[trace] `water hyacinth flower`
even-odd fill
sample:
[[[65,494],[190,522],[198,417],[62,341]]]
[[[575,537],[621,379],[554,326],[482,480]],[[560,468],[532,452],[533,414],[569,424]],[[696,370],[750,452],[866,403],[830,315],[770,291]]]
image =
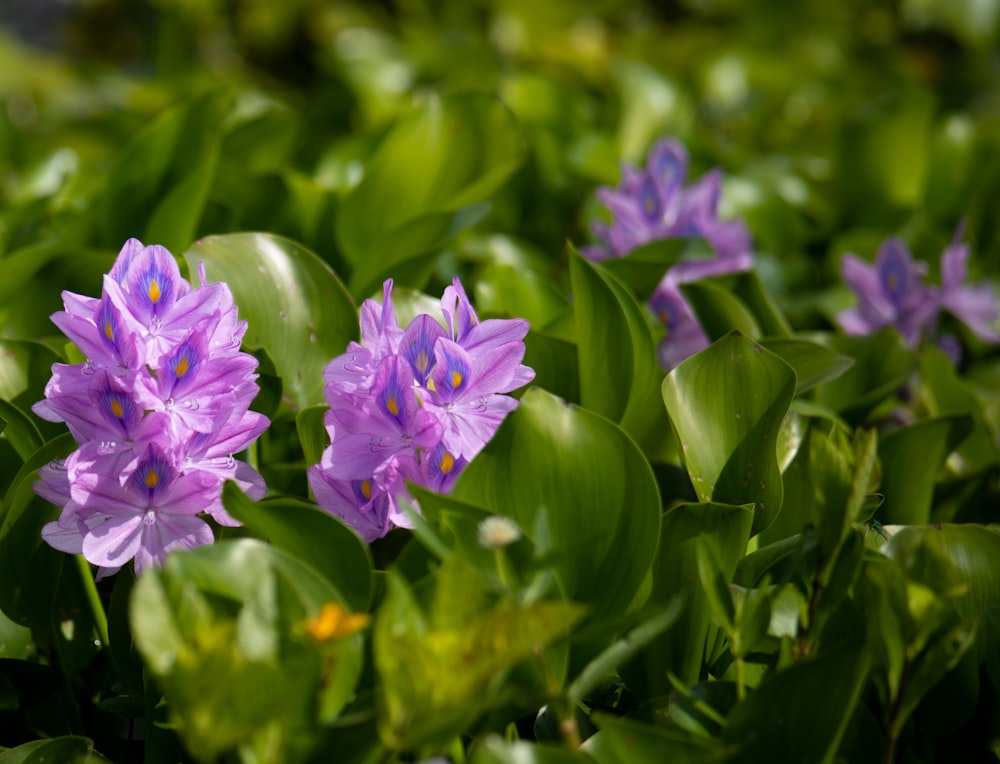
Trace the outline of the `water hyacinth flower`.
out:
[[[858,297],[858,305],[839,313],[836,320],[848,335],[865,335],[886,327],[894,327],[910,347],[915,348],[927,340],[936,340],[953,360],[959,359],[961,350],[952,336],[936,336],[940,313],[946,311],[962,321],[980,340],[1000,344],[1000,334],[996,326],[1000,311],[997,295],[989,283],[965,284],[970,248],[960,241],[962,230],[960,226],[952,242],[941,255],[941,286],[927,285],[925,279],[927,270],[925,264],[915,261],[906,245],[898,237],[890,237],[881,245],[872,264],[852,254],[845,254],[840,262],[843,280]]]
[[[98,576],[111,574],[133,559],[136,573],[160,563],[171,550],[212,543],[213,533],[203,514],[224,525],[237,525],[220,503],[223,483],[230,478],[255,499],[264,494],[263,478],[248,465],[233,458],[261,434],[270,421],[248,407],[257,393],[256,358],[239,350],[246,323],[239,320],[228,285],[208,284],[203,266],[200,270],[201,286],[194,287],[182,277],[175,259],[165,248],[131,239],[125,244],[105,279],[99,299],[63,292],[64,309],[51,318],[88,358],[82,364],[54,364],[44,397],[32,410],[44,420],[66,423],[79,447],[63,461],[40,469],[35,492],[62,508],[59,519],[43,527],[42,537],[56,549],[81,555],[100,568]]]
[[[713,170],[686,187],[688,157],[683,145],[665,138],[652,148],[646,166],[640,170],[624,164],[622,182],[617,189],[599,188],[596,195],[614,216],[611,224],[596,222],[591,228],[601,243],[581,248],[581,254],[594,261],[627,256],[632,250],[654,241],[676,238],[704,238],[714,250],[714,257],[684,260],[669,268],[650,299],[650,306],[668,331],[659,349],[660,364],[667,370],[708,346],[708,339],[680,290],[680,285],[711,277],[748,270],[753,267],[750,233],[741,220],[719,220],[718,211],[722,179],[721,170]]]
[[[535,372],[523,364],[528,323],[520,319],[479,319],[457,277],[442,295],[440,320],[429,314],[417,315],[404,330],[398,324],[391,296],[392,280],[384,282],[382,304],[367,299],[360,310],[361,343],[350,342],[346,352],[331,361],[324,371],[325,395],[330,407],[324,421],[331,441],[319,463],[308,468],[308,479],[318,504],[345,522],[369,544],[395,527],[411,527],[400,500],[407,497],[407,481],[447,494],[464,467],[480,452],[518,402],[506,394],[532,381]]]

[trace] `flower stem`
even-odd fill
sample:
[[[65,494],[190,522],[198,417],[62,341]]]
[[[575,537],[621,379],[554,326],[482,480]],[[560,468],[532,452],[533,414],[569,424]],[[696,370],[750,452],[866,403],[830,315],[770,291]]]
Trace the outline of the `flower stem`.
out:
[[[98,635],[103,649],[109,649],[110,642],[109,635],[107,616],[93,577],[89,562],[81,555],[74,555],[81,581],[91,612]]]

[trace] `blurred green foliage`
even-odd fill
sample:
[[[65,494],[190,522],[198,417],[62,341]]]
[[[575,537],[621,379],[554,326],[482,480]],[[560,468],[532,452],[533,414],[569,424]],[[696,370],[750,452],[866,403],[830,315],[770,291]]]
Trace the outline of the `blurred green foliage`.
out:
[[[993,206],[1000,188],[999,0],[579,0],[391,0],[347,2],[320,0],[20,0],[0,7],[0,572],[0,746],[0,763],[43,760],[114,761],[413,761],[440,755],[458,762],[995,761],[1000,749],[1000,540],[1000,354],[955,325],[967,350],[957,368],[936,348],[909,349],[891,329],[864,338],[838,335],[832,317],[852,299],[838,280],[838,258],[849,250],[869,259],[887,234],[901,234],[931,271],[961,220],[966,221],[972,279],[1000,276],[1000,232]],[[245,525],[135,581],[127,571],[94,587],[87,564],[45,546],[38,530],[56,511],[31,491],[36,469],[73,447],[60,428],[31,415],[54,362],[79,360],[48,320],[64,289],[93,295],[126,237],[168,245],[193,277],[228,281],[249,327],[244,346],[261,360],[258,408],[274,420],[251,454],[272,494],[259,504],[227,490],[226,505]],[[357,306],[391,276],[403,323],[458,273],[482,314],[528,317],[527,362],[537,370],[534,388],[447,498],[415,490],[424,517],[367,549],[341,523],[312,505],[303,472],[324,446],[321,368],[356,335]],[[655,244],[626,260],[594,264],[576,254],[604,210],[592,194],[666,134],[689,147],[694,173],[724,168],[723,215],[745,218],[754,238],[755,272],[684,286],[713,346],[666,376],[655,367],[658,329],[642,302],[679,249]],[[491,513],[514,519],[522,532],[506,547],[483,546],[477,532]],[[329,605],[374,615],[370,634],[348,616],[321,632]]]

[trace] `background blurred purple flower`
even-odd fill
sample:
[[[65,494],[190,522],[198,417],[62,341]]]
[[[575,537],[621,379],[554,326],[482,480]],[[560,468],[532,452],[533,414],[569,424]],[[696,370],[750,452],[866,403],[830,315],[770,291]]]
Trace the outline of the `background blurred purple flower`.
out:
[[[985,342],[1000,343],[1000,334],[996,325],[1000,312],[996,293],[989,283],[965,284],[970,247],[959,241],[963,230],[960,225],[953,241],[944,251],[941,258],[941,283],[939,287],[925,284],[926,265],[915,261],[905,244],[898,237],[890,237],[880,247],[874,262],[870,264],[852,254],[845,254],[841,261],[841,270],[844,281],[858,297],[858,305],[839,314],[836,319],[847,334],[864,335],[888,326],[895,328],[910,347],[917,348],[922,342],[934,339],[945,344],[948,357],[958,361],[961,349],[956,337],[936,337],[941,310],[947,311],[966,324],[973,333]]]
[[[534,372],[522,363],[528,322],[518,319],[478,319],[458,278],[443,291],[440,321],[429,314],[417,315],[404,331],[398,326],[391,297],[392,280],[385,281],[382,305],[367,299],[360,311],[362,343],[350,343],[346,353],[333,359],[324,371],[325,394],[330,407],[324,420],[331,441],[319,462],[308,469],[309,481],[318,504],[351,526],[367,543],[386,534],[391,528],[411,525],[398,500],[407,496],[407,481],[447,493],[466,464],[486,445],[517,401],[505,394],[533,380]]]
[[[238,349],[247,324],[239,320],[232,296],[226,284],[207,284],[201,268],[202,285],[194,288],[181,275],[175,260],[167,250],[131,239],[125,244],[105,280],[100,299],[63,293],[65,309],[52,319],[89,358],[82,364],[55,364],[43,399],[32,410],[43,419],[66,423],[79,446],[63,463],[41,470],[35,491],[63,508],[59,520],[44,527],[42,537],[57,549],[82,554],[105,575],[134,559],[136,571],[161,563],[168,551],[212,542],[212,528],[197,516],[206,513],[225,525],[237,524],[223,509],[220,499],[223,483],[230,478],[256,498],[264,493],[263,481],[254,469],[231,456],[247,447],[268,426],[268,419],[247,409],[257,392],[256,359]]]
[[[581,255],[596,261],[625,256],[638,247],[658,240],[678,238],[701,238],[709,242],[714,252],[714,257],[682,260],[670,268],[650,299],[650,305],[662,322],[671,317],[673,324],[664,324],[668,330],[659,350],[660,363],[667,370],[707,346],[708,340],[678,287],[701,279],[748,270],[753,267],[750,233],[744,223],[738,220],[719,220],[718,213],[722,176],[721,170],[713,170],[686,187],[688,156],[683,146],[674,140],[663,139],[651,149],[645,168],[640,170],[625,164],[622,169],[623,179],[618,188],[601,187],[596,194],[612,214],[612,224],[597,222],[591,228],[601,243],[581,248]]]

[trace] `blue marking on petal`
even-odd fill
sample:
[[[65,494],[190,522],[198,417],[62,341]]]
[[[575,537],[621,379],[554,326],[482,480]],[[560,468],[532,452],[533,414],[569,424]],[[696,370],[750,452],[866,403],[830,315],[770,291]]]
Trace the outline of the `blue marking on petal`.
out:
[[[176,474],[174,469],[163,454],[156,449],[151,449],[148,456],[138,467],[132,477],[135,487],[146,499],[148,504],[152,504],[157,496],[167,490],[172,483]]]
[[[647,176],[643,181],[638,194],[638,200],[642,214],[647,221],[652,222],[658,222],[662,218],[663,212],[662,206],[657,187],[652,179]]]

